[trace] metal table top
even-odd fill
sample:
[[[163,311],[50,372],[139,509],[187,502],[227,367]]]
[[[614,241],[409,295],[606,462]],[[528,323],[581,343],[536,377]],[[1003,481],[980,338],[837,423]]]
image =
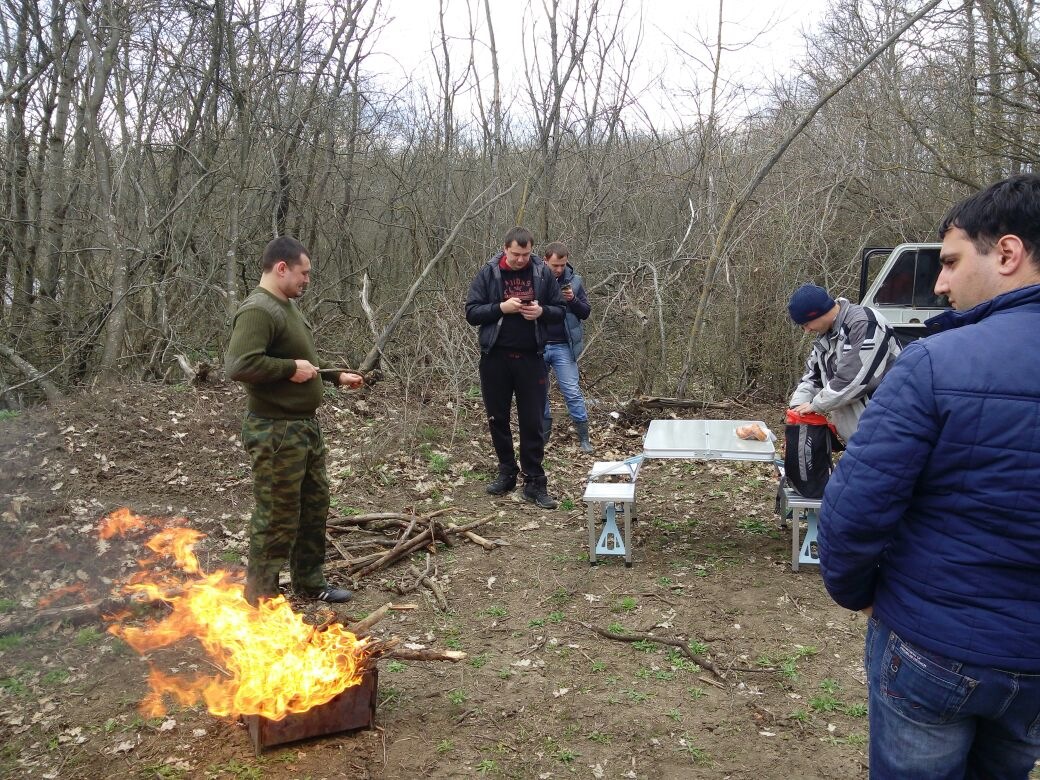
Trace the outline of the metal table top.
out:
[[[644,439],[644,456],[651,458],[677,458],[715,460],[735,460],[773,462],[776,449],[771,441],[743,440],[736,436],[735,429],[739,426],[754,422],[765,428],[765,422],[749,420],[669,420],[652,420]]]

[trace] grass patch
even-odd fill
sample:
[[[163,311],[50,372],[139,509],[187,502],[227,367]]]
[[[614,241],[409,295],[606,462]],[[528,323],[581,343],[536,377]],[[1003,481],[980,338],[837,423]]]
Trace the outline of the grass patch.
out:
[[[741,531],[750,535],[768,535],[777,536],[771,524],[757,518],[748,517],[738,522],[738,527]]]
[[[91,646],[97,642],[105,635],[95,627],[87,627],[78,631],[75,636],[73,642],[77,647],[84,647]]]
[[[428,457],[428,468],[431,473],[438,474],[445,474],[449,469],[449,457],[440,453],[431,453]]]
[[[69,671],[65,669],[55,669],[48,672],[42,676],[41,681],[43,684],[50,685],[54,685],[62,683],[66,681],[70,675]]]
[[[11,649],[22,645],[25,640],[24,636],[20,634],[12,634],[4,636],[0,636],[0,651]]]
[[[809,703],[810,708],[816,712],[824,712],[828,713],[840,711],[843,704],[832,695],[826,693],[812,698]]]

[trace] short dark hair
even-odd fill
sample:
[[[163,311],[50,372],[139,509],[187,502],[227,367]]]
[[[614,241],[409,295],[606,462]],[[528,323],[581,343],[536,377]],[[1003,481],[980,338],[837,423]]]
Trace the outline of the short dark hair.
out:
[[[546,260],[554,256],[562,258],[566,258],[569,257],[569,249],[563,242],[555,241],[547,245],[544,249],[544,256]]]
[[[938,233],[940,241],[951,228],[959,228],[965,232],[977,250],[984,253],[989,251],[1001,236],[1012,234],[1018,237],[1034,263],[1040,265],[1040,174],[1021,174],[1007,178],[988,187],[963,200],[951,208],[940,224]]]
[[[520,226],[516,226],[507,232],[504,239],[503,246],[508,247],[514,242],[520,247],[525,247],[533,245],[533,235],[530,230]]]
[[[278,262],[283,261],[290,267],[294,267],[302,262],[301,257],[309,254],[305,246],[295,238],[290,236],[281,236],[270,241],[266,246],[263,252],[261,263],[262,271],[267,272],[271,271]]]

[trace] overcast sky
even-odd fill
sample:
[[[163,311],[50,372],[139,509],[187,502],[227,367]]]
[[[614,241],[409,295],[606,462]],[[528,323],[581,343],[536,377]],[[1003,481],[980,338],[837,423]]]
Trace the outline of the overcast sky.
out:
[[[629,46],[635,41],[642,20],[642,40],[633,81],[644,109],[658,126],[664,116],[675,113],[684,92],[693,91],[697,80],[704,90],[711,67],[697,65],[696,58],[704,59],[706,51],[700,41],[715,41],[719,3],[688,0],[600,0],[609,20],[620,14]],[[722,56],[724,77],[747,86],[761,86],[790,70],[792,62],[804,56],[803,30],[809,30],[822,18],[828,0],[724,0],[723,44],[727,49]],[[369,64],[393,84],[433,83],[435,70],[431,47],[439,47],[438,0],[384,0],[386,23]],[[523,73],[524,18],[531,13],[525,0],[492,0],[491,8],[506,100],[519,92],[522,81],[513,75]],[[469,55],[468,13],[465,0],[446,0],[446,27],[454,44],[453,69],[462,68]],[[478,39],[487,40],[483,0],[470,0],[478,15],[476,26]],[[482,75],[490,73],[486,52],[478,47],[478,67]],[[542,0],[532,0],[536,18],[543,16]],[[560,0],[561,9],[572,7],[570,0]]]

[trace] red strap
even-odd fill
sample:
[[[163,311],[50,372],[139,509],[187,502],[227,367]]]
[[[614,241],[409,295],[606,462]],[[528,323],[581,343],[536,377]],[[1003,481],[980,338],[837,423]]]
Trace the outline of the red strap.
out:
[[[789,408],[786,412],[786,423],[789,424],[825,425],[831,429],[831,431],[837,434],[836,428],[827,419],[824,415],[814,412],[801,413],[797,412],[793,409]]]

